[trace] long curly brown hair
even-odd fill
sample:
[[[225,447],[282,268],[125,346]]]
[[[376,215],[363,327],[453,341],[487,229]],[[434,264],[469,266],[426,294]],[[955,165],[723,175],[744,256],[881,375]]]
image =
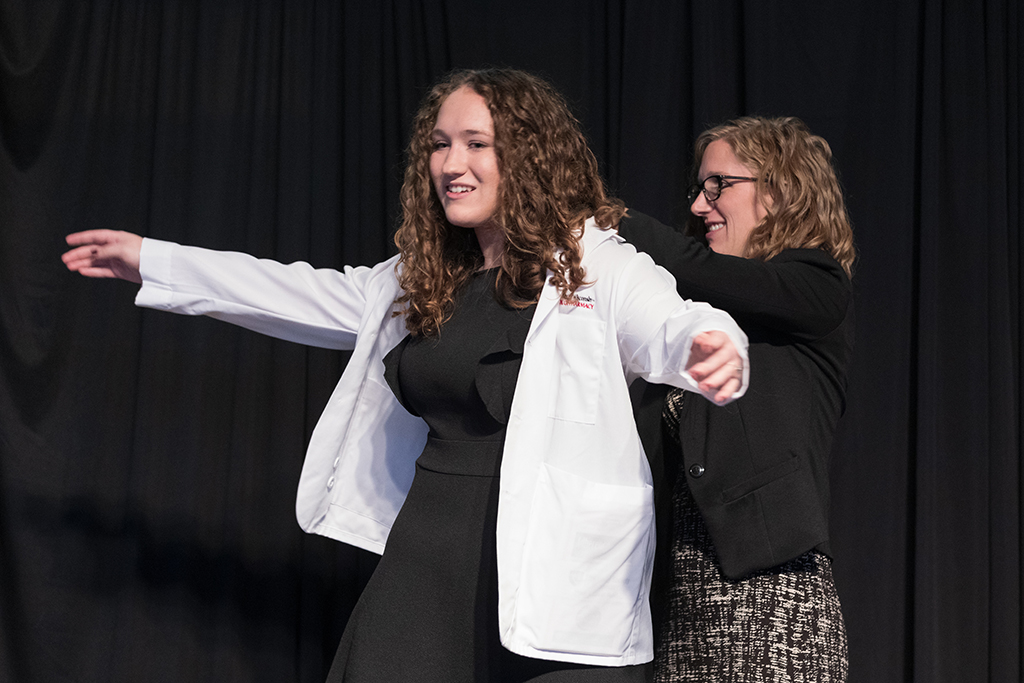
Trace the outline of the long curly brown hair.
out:
[[[725,140],[741,162],[757,176],[758,192],[772,199],[764,204],[768,215],[749,233],[745,257],[767,260],[788,248],[820,248],[830,254],[851,277],[856,256],[851,223],[833,161],[831,148],[822,137],[812,134],[804,122],[794,117],[773,118],[742,117],[710,129],[700,135],[695,144],[694,175],[696,179],[705,150],[712,141]],[[688,225],[691,234],[703,236],[704,232],[703,220],[691,214]]]
[[[599,226],[612,227],[625,211],[622,201],[608,197],[594,157],[577,121],[562,96],[543,79],[520,70],[497,69],[454,71],[428,93],[415,117],[400,197],[404,216],[394,239],[400,251],[399,282],[404,292],[398,299],[410,333],[427,336],[436,335],[451,314],[457,292],[485,262],[473,230],[449,224],[430,175],[431,137],[441,105],[452,92],[467,86],[486,100],[493,122],[500,179],[497,210],[492,219],[507,240],[496,278],[497,298],[506,306],[522,308],[537,301],[548,276],[566,301],[585,281],[579,241],[586,218],[594,216]]]

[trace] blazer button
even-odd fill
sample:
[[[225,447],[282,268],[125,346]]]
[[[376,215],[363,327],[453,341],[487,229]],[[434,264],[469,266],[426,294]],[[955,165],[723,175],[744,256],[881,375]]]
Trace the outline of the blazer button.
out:
[[[689,467],[688,471],[691,476],[695,478],[700,478],[704,473],[705,469],[702,465],[698,464],[694,464]]]

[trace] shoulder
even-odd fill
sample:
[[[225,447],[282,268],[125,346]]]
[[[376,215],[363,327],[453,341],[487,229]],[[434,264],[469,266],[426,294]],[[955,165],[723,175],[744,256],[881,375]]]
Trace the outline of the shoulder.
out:
[[[647,253],[640,252],[616,233],[615,229],[602,229],[588,222],[581,240],[584,249],[582,263],[586,273],[586,283],[579,291],[581,295],[593,296],[602,301],[613,302],[612,310],[625,312],[638,306],[661,305],[670,309],[680,302],[674,278],[663,268],[657,265]]]
[[[396,272],[396,270],[399,266],[400,259],[400,255],[397,254],[372,266],[371,268],[375,273]]]
[[[591,270],[599,270],[605,272],[613,272],[621,270],[638,261],[653,265],[653,261],[647,254],[640,252],[631,244],[618,234],[614,228],[604,228],[597,226],[591,217],[587,222],[584,227],[580,242],[583,248],[582,264],[588,271],[588,280]]]
[[[822,249],[812,248],[793,248],[784,250],[765,262],[770,268],[783,268],[802,271],[814,275],[836,281],[845,288],[850,288],[852,284],[843,267],[828,253]]]
[[[842,269],[841,265],[829,254],[825,250],[816,248],[789,248],[782,251],[771,259],[770,262],[775,263],[800,262],[817,265],[824,267],[831,268]]]
[[[396,255],[386,260],[378,263],[372,266],[367,266],[345,267],[346,272],[357,273],[362,273],[366,280],[385,286],[385,283],[393,282],[397,288],[398,280],[398,275],[401,269],[400,256]]]

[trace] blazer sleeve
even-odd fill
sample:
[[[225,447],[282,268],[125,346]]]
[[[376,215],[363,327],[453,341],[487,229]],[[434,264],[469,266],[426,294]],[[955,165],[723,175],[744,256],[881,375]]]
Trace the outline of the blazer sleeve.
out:
[[[684,297],[707,302],[732,314],[743,327],[756,326],[805,339],[817,339],[835,330],[845,319],[851,294],[851,283],[842,267],[827,253],[819,249],[790,249],[767,261],[718,254],[695,239],[631,208],[619,226],[619,234],[641,251],[646,252],[675,277],[680,294]]]
[[[368,298],[380,294],[381,287],[395,278],[377,278],[394,267],[395,258],[373,267],[347,267],[342,270],[316,269],[304,262],[284,264],[235,252],[223,252],[185,246],[146,238],[143,242],[139,264],[143,285],[136,298],[136,305],[189,315],[205,315],[238,325],[262,334],[307,345],[348,351],[354,347],[357,330],[367,308]]]

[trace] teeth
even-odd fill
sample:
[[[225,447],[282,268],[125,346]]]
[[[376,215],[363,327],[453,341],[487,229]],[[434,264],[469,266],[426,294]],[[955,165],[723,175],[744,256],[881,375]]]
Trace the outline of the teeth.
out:
[[[721,229],[726,225],[723,223],[717,223],[713,224],[707,224],[706,226],[708,232],[713,232]]]
[[[468,192],[472,190],[472,188],[464,186],[449,186],[448,191],[454,193],[461,193]]]

